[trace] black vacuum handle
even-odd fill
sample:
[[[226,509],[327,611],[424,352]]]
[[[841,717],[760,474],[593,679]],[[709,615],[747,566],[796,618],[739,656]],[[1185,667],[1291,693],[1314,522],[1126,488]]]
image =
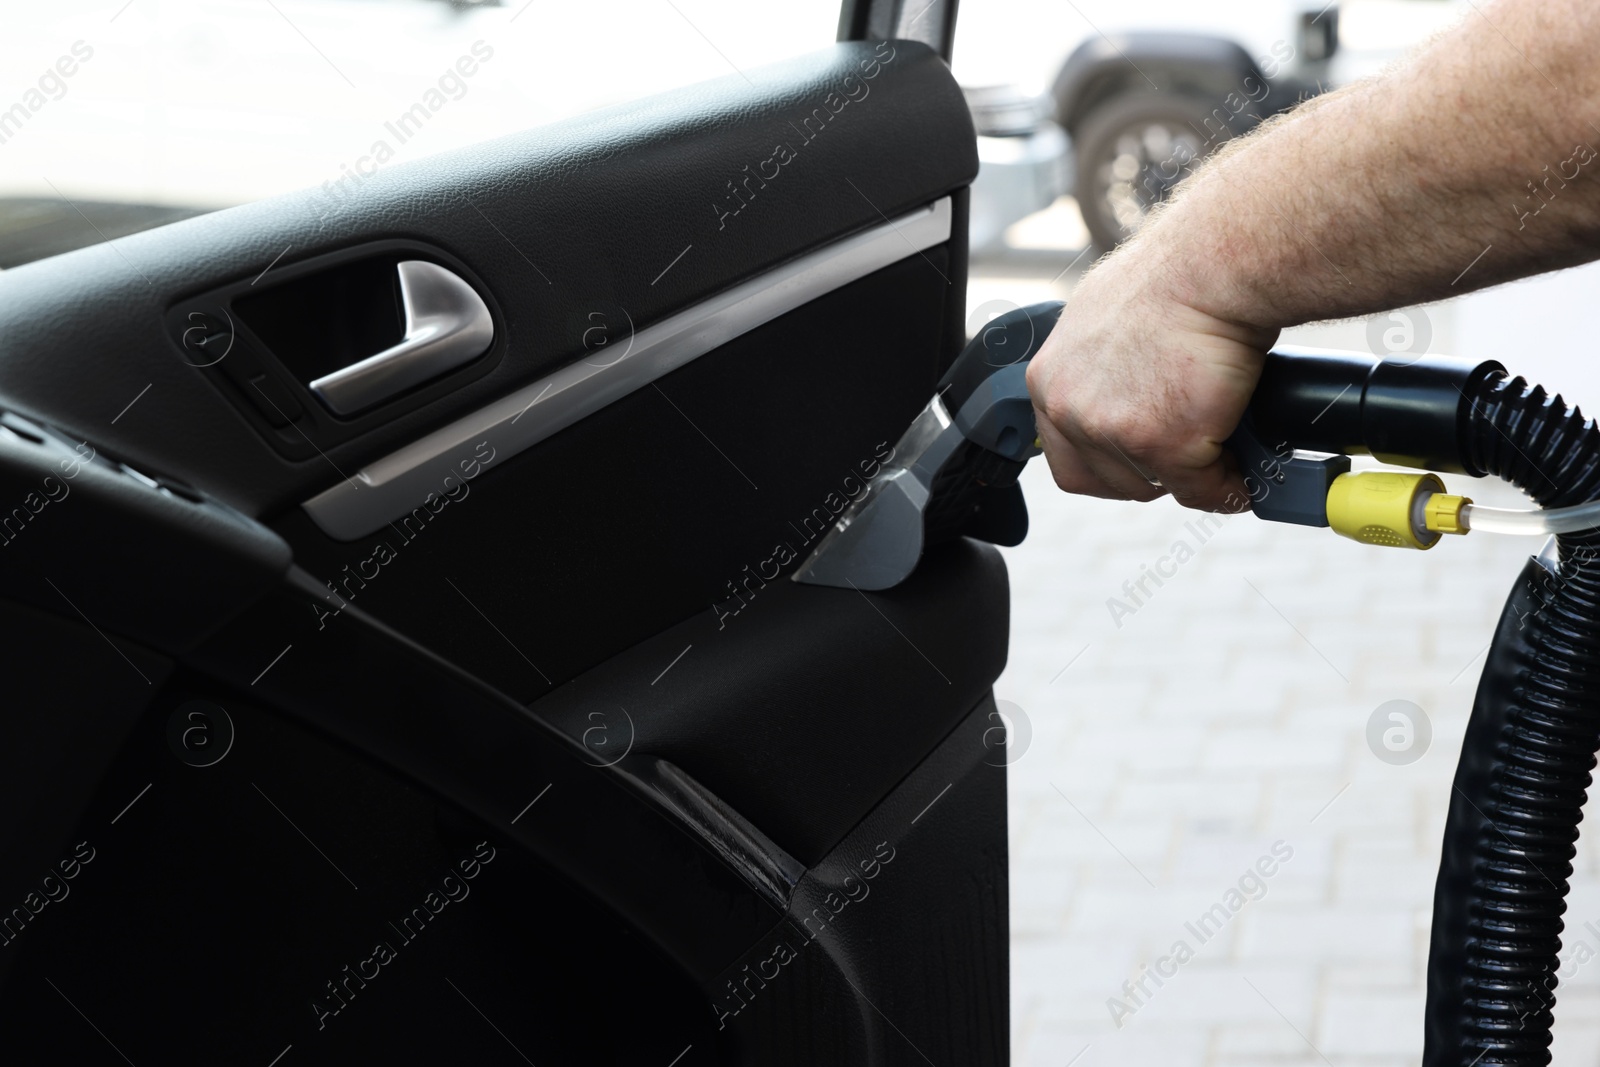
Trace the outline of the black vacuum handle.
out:
[[[1245,471],[1260,471],[1271,460],[1289,461],[1292,450],[1346,455],[1370,454],[1384,463],[1481,476],[1470,455],[1464,433],[1471,396],[1486,379],[1506,373],[1499,361],[1449,357],[1383,358],[1363,353],[1280,346],[1270,352],[1243,422],[1227,444]],[[1024,460],[1035,453],[1032,403],[1026,392],[1026,368],[1058,321],[1065,305],[1057,300],[1021,307],[993,319],[970,341],[939,382],[939,396],[968,439],[1009,459]]]
[[[1476,361],[1453,357],[1383,358],[1361,353],[1281,346],[1269,353],[1246,417],[1257,438],[1266,446],[1346,455],[1371,454],[1382,462],[1437,471],[1482,476],[1469,455],[1465,433],[1470,398],[1487,378],[1505,374],[1505,366],[1494,360]]]
[[[1065,305],[1060,301],[1049,301],[1018,308],[994,318],[973,337],[947,371],[939,384],[939,393],[951,414],[958,411],[979,387],[987,383],[999,372],[1014,366],[1025,373],[1026,365],[1041,347],[1055,325]]]

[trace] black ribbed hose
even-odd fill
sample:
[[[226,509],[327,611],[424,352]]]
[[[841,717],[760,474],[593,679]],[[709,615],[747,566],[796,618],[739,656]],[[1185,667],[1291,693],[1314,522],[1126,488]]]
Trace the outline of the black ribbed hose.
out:
[[[1556,570],[1530,559],[1501,616],[1477,692],[1452,793],[1435,899],[1429,967],[1424,1067],[1527,1067],[1548,1064],[1562,920],[1582,809],[1600,741],[1600,530],[1559,537]],[[1495,375],[1467,390],[1470,408],[1463,411],[1465,467],[1508,479],[1548,509],[1600,499],[1600,431],[1574,408],[1523,381]]]

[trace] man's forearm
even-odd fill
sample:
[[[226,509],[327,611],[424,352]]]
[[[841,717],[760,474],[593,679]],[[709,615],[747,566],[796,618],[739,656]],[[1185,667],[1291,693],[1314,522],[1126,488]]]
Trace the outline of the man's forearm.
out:
[[[1197,171],[1175,200],[1135,237],[1143,261],[1160,260],[1157,279],[1175,299],[1223,320],[1271,329],[1420,302],[1595,258],[1600,239],[1600,7],[1584,0],[1549,0],[1535,4],[1478,4],[1459,27],[1439,38],[1402,69],[1312,101],[1231,147]]]
[[[1241,419],[1279,329],[1307,321],[1365,315],[1600,257],[1600,7],[1591,0],[1470,0],[1464,23],[1385,76],[1321,97],[1224,150],[1182,185],[1175,200],[1087,275],[1027,373],[1043,449],[1059,486],[1068,491],[1145,500],[1167,491],[1189,507],[1236,509],[1248,500],[1240,472],[1222,447]]]

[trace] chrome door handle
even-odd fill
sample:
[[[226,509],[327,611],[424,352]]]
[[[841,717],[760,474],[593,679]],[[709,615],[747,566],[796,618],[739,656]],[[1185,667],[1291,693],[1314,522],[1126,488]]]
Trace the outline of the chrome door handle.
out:
[[[334,414],[351,415],[473,360],[489,349],[494,337],[493,319],[486,304],[473,287],[451,271],[430,261],[408,260],[397,264],[406,325],[403,339],[390,348],[312,381],[309,388]]]

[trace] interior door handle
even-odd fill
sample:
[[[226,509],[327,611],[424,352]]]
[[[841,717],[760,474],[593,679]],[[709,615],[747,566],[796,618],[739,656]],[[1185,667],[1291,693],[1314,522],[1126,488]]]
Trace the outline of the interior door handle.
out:
[[[493,319],[486,304],[472,286],[448,269],[428,261],[409,260],[397,264],[406,325],[402,340],[390,348],[312,381],[309,388],[334,414],[349,415],[372,406],[475,359],[489,349],[494,337]]]

